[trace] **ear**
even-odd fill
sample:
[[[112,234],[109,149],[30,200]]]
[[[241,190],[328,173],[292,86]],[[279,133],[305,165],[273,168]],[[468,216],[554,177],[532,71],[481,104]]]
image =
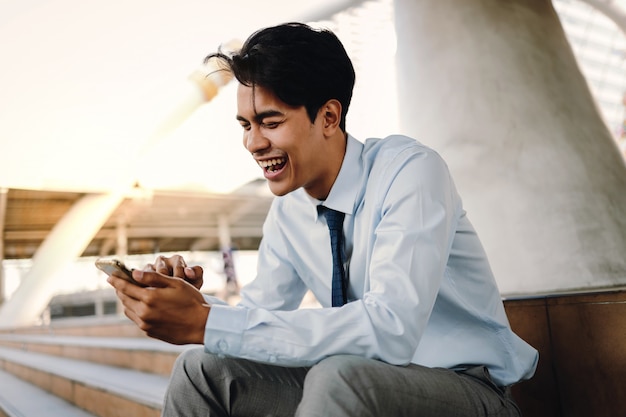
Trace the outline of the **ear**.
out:
[[[320,109],[320,115],[322,118],[323,125],[322,125],[325,136],[331,136],[335,134],[339,128],[340,123],[341,119],[342,106],[340,102],[335,99],[331,99],[324,104]]]

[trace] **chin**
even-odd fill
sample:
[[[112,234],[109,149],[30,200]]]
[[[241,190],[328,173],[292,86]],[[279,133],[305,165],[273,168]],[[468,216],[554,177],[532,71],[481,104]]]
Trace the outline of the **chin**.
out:
[[[288,187],[282,186],[278,184],[273,183],[269,182],[269,188],[273,195],[278,196],[278,197],[283,196],[295,190]]]

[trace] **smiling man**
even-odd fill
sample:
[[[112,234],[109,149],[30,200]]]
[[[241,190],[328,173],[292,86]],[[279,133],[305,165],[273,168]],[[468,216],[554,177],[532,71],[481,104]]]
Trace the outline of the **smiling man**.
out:
[[[252,35],[235,55],[213,54],[239,81],[236,117],[243,129],[243,143],[261,169],[276,197],[265,221],[256,278],[241,291],[241,304],[232,307],[217,298],[201,295],[202,268],[187,266],[181,257],[162,258],[132,276],[149,288],[136,286],[114,277],[109,278],[131,319],[150,336],[174,343],[202,343],[205,348],[191,349],[180,356],[173,371],[163,410],[163,416],[519,416],[519,412],[510,395],[509,386],[534,374],[538,353],[511,331],[488,260],[464,209],[445,163],[437,153],[413,139],[398,135],[360,142],[346,132],[346,118],[355,78],[352,64],[339,40],[330,32],[294,23],[263,29]],[[297,309],[308,289],[314,293],[323,308]]]

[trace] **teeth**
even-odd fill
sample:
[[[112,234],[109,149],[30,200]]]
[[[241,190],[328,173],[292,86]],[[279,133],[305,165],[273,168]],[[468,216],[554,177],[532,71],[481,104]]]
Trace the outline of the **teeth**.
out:
[[[258,163],[262,168],[266,168],[285,163],[285,158],[277,158],[275,159],[260,161]]]

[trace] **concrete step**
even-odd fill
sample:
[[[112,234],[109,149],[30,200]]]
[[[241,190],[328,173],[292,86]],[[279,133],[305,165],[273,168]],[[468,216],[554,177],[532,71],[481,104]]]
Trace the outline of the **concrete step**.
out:
[[[11,333],[38,334],[49,334],[75,336],[118,337],[146,337],[142,331],[130,320],[124,316],[118,315],[110,315],[106,316],[95,316],[68,318],[53,320],[49,323],[44,325],[12,328],[4,328],[0,329],[0,334]]]
[[[36,385],[41,389],[99,417],[159,417],[162,403],[168,382],[166,376],[62,357],[4,347],[0,347],[0,369],[10,373],[25,382]]]
[[[0,417],[32,417],[36,416],[59,417],[94,417],[95,415],[87,412],[54,395],[49,393],[34,385],[21,380],[13,375],[4,371],[0,371]]]
[[[176,346],[154,339],[142,337],[138,338],[126,337],[98,337],[60,336],[48,334],[32,334],[14,333],[12,334],[0,334],[0,346],[16,349],[23,351],[40,353],[125,368],[154,373],[165,376],[169,376],[175,360],[182,351],[191,346]]]

